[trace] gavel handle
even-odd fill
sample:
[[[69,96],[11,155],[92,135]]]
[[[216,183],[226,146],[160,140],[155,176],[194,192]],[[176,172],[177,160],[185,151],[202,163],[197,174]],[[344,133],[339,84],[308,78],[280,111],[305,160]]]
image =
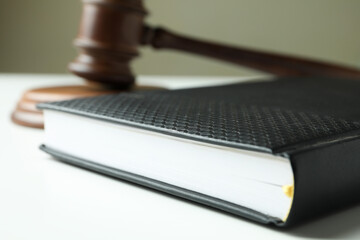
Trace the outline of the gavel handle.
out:
[[[353,78],[360,78],[360,70],[352,68],[323,62],[300,58],[271,53],[268,53],[236,47],[232,47],[210,42],[187,37],[176,34],[162,28],[155,28],[153,29],[145,25],[142,38],[142,44],[146,45],[147,44],[151,45],[156,49],[170,49],[177,50],[221,60],[235,64],[244,66],[280,76],[302,76],[306,75]]]

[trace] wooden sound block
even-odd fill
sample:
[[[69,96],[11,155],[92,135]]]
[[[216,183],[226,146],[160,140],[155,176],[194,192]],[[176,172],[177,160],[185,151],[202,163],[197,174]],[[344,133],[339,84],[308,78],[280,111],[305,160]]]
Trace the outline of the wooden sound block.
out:
[[[75,86],[62,86],[43,88],[31,89],[25,92],[17,104],[16,107],[11,116],[12,121],[17,124],[20,125],[33,128],[38,128],[42,129],[44,127],[43,116],[42,111],[38,110],[36,107],[37,104],[45,102],[59,101],[85,97],[90,97],[102,95],[106,94],[110,94],[133,91],[144,90],[154,90],[163,89],[158,87],[146,86],[135,86],[129,89],[123,90],[117,90],[103,88],[99,86],[95,85],[79,85]]]

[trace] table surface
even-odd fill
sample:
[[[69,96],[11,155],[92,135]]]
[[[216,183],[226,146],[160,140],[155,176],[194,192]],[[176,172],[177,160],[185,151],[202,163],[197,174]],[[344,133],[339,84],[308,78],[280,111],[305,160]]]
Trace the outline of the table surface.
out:
[[[347,238],[360,239],[360,205],[307,223],[291,229],[281,229],[261,225],[218,211],[125,182],[97,174],[56,161],[37,149],[42,142],[43,131],[14,125],[10,120],[10,113],[23,91],[30,88],[56,85],[77,84],[82,82],[75,77],[68,75],[22,75],[0,74],[0,116],[1,120],[0,135],[0,239],[121,239],[191,239],[195,238],[210,239],[278,239],[327,238]],[[178,88],[243,81],[245,78],[233,77],[145,77],[139,77],[139,83]]]

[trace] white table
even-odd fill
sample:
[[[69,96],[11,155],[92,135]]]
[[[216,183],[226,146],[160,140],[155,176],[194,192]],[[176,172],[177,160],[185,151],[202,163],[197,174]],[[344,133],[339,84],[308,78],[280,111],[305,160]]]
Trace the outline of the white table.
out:
[[[63,84],[77,84],[80,80],[69,75],[9,75],[1,74],[0,79],[0,116],[1,120],[0,131],[0,239],[45,239],[49,240],[60,239],[182,239],[278,239],[321,238],[349,238],[360,239],[360,205],[292,229],[284,230],[264,226],[239,218],[131,184],[90,172],[56,161],[38,149],[43,137],[43,131],[18,126],[11,123],[9,117],[16,102],[24,90],[35,87]],[[223,78],[140,77],[139,82],[143,84],[149,83],[168,86],[174,88],[221,83],[224,79],[227,83],[239,78]]]

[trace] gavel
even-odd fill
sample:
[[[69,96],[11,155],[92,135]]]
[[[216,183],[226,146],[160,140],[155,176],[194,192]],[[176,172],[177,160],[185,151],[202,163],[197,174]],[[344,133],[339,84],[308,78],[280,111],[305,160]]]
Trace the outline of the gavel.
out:
[[[308,75],[353,78],[360,78],[360,70],[333,64],[272,53],[268,53],[236,47],[232,47],[179,35],[162,28],[153,28],[143,22],[147,14],[142,0],[83,0],[83,12],[78,36],[75,41],[75,45],[80,51],[79,56],[68,66],[71,72],[87,80],[101,83],[114,88],[126,88],[132,85],[135,79],[131,69],[131,61],[139,55],[138,48],[142,45],[150,45],[156,49],[171,49],[204,56],[227,62],[252,68],[279,76],[304,76]]]
[[[154,28],[146,24],[144,20],[148,13],[143,4],[143,0],[83,0],[83,10],[79,33],[75,41],[75,46],[80,50],[77,58],[69,64],[69,71],[87,80],[91,84],[76,86],[67,86],[33,89],[24,93],[12,115],[13,122],[26,126],[39,128],[43,127],[42,113],[36,109],[36,104],[46,101],[64,100],[79,97],[86,97],[136,89],[135,77],[131,69],[131,61],[140,55],[138,50],[141,46],[149,45],[156,49],[171,49],[212,58],[234,64],[244,66],[279,76],[322,76],[348,78],[360,78],[360,70],[328,63],[277,54],[258,51],[237,47],[233,47],[180,35],[163,28]]]

